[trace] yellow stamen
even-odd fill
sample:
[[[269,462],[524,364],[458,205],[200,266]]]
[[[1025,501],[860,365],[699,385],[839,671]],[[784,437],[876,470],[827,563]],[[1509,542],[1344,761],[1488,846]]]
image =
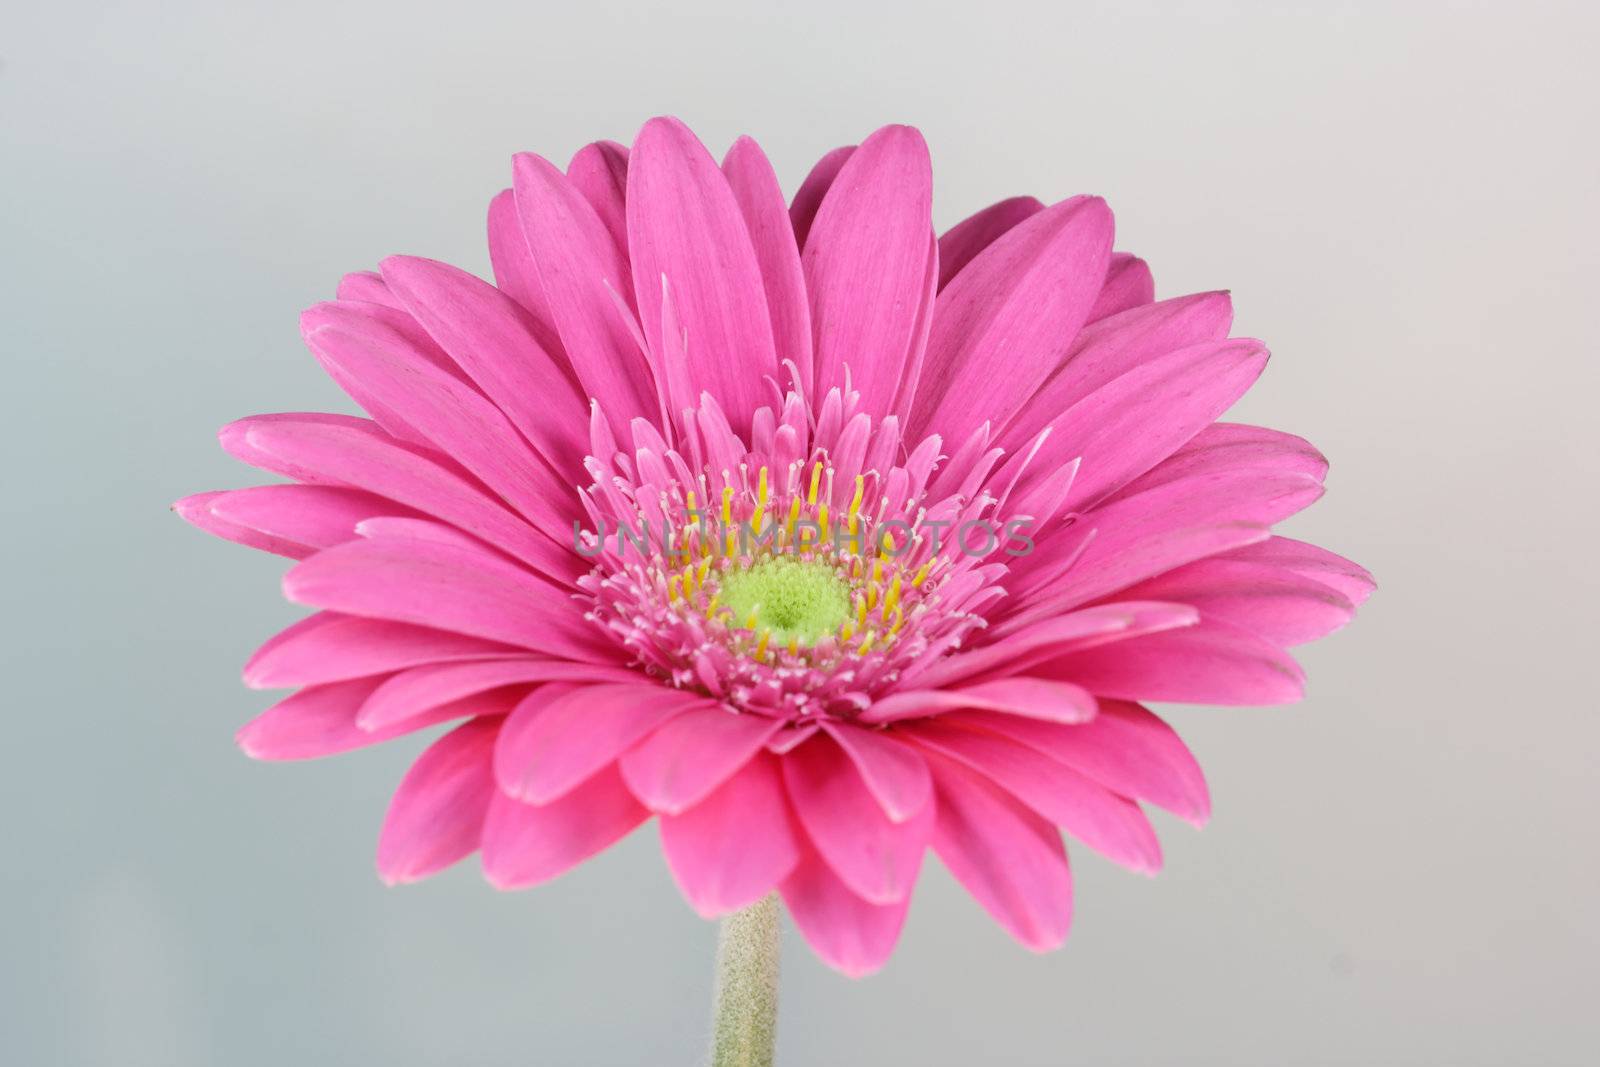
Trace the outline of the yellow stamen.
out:
[[[914,588],[920,588],[926,579],[932,562],[931,560],[922,565],[917,572],[913,579],[912,584]]]
[[[885,599],[885,611],[897,612],[901,595],[902,585],[902,578],[901,574],[896,574],[890,585],[890,587]]]
[[[814,506],[817,502],[818,493],[823,466],[822,462],[818,460],[813,469],[807,495],[807,503]]]
[[[865,654],[870,651],[877,636],[877,632],[869,630],[863,638],[858,648],[858,654]]]
[[[766,654],[771,636],[772,631],[769,629],[764,629],[761,634],[755,653],[756,659],[763,659]]]

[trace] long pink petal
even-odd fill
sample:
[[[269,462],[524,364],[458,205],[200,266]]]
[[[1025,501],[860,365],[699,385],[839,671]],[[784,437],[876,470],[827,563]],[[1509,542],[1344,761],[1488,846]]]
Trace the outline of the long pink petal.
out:
[[[218,537],[251,548],[294,559],[304,559],[316,551],[317,547],[263,532],[257,528],[224,518],[215,512],[214,505],[228,496],[230,491],[213,491],[190,495],[172,504],[172,509],[182,518],[197,528]]]
[[[1103,855],[1133,870],[1153,874],[1160,869],[1162,857],[1155,831],[1137,804],[1030,747],[997,734],[945,726],[936,721],[920,724],[910,732],[916,742],[947,755],[986,776],[1017,800]]]
[[[943,712],[966,709],[983,710],[1028,717],[1056,723],[1080,723],[1090,721],[1097,711],[1093,695],[1079,687],[1057,681],[1023,676],[1012,676],[958,688],[900,691],[877,700],[860,717],[860,722],[883,723],[937,715]]]
[[[713,704],[708,698],[692,692],[669,689],[643,680],[635,683],[548,687],[531,694],[513,713],[502,732],[496,755],[496,773],[502,791],[531,804],[547,804],[571,791],[602,768],[615,763],[623,752],[677,715]]]
[[[892,821],[903,822],[913,818],[927,807],[932,797],[932,781],[925,762],[917,751],[883,730],[864,729],[847,722],[823,720],[822,725],[850,758],[869,790]]]
[[[942,289],[983,250],[1008,231],[1044,209],[1045,205],[1033,196],[1017,196],[1000,201],[962,220],[939,237],[939,274],[938,289]]]
[[[323,551],[292,568],[284,578],[284,594],[294,602],[360,616],[435,627],[585,662],[614,662],[616,655],[562,592],[490,553],[425,540],[358,540]]]
[[[633,144],[628,171],[627,218],[633,282],[645,336],[661,351],[663,283],[669,288],[678,325],[688,336],[682,364],[664,363],[669,377],[692,400],[705,390],[718,400],[736,432],[748,433],[752,414],[769,396],[764,378],[779,373],[771,322],[755,249],[728,181],[699,140],[677,119],[657,118],[646,123]]]
[[[807,836],[847,886],[868,901],[881,904],[905,899],[915,882],[933,824],[932,803],[908,821],[896,823],[889,818],[865,784],[859,772],[834,740],[818,735],[782,757],[786,789]]]
[[[1140,705],[1104,699],[1095,720],[1078,726],[1068,726],[982,712],[958,713],[943,719],[941,723],[988,730],[1031,747],[1120,794],[1162,807],[1197,825],[1203,825],[1210,815],[1210,797],[1203,773],[1192,753],[1169,725]]]
[[[1257,378],[1266,364],[1268,352],[1258,341],[1207,342],[1149,361],[1104,385],[1064,412],[1054,424],[1056,429],[1039,455],[1040,472],[1048,472],[1053,464],[1081,457],[1082,462],[1067,499],[1069,504],[1085,508],[1140,475],[1181,447],[1237,401]]]
[[[1125,595],[1135,598],[1179,601],[1196,607],[1205,618],[1219,619],[1279,645],[1290,646],[1316,640],[1343,627],[1353,616],[1356,607],[1348,598],[1323,583],[1271,564],[1212,557],[1175,569],[1127,590]]]
[[[381,730],[365,731],[356,724],[356,714],[363,701],[381,681],[381,677],[337,682],[304,688],[274,705],[240,729],[235,738],[242,750],[252,758],[272,761],[320,758],[376,744],[442,722],[466,717],[503,715],[510,710],[520,695],[507,691],[479,695],[440,706]]]
[[[1000,444],[1013,450],[1058,419],[1064,411],[1118,377],[1162,355],[1206,341],[1226,339],[1232,319],[1231,299],[1226,292],[1210,292],[1178,297],[1135,308],[1090,324],[1079,334],[1068,357],[1019,412],[999,436]]]
[[[1057,948],[1067,936],[1072,914],[1072,879],[1064,847],[1057,831],[985,778],[949,759],[929,754],[936,784],[938,817],[933,839],[934,851],[959,882],[1017,941],[1035,952]]]
[[[1360,566],[1325,549],[1290,538],[1275,536],[1268,540],[1228,552],[1223,558],[1273,565],[1324,584],[1346,597],[1357,607],[1364,602],[1376,586],[1371,574]]]
[[[513,299],[496,288],[448,264],[418,257],[392,256],[382,262],[383,277],[408,310],[556,470],[575,478],[580,470],[588,436],[588,406],[566,367],[542,346],[534,318]]]
[[[1004,614],[1016,616],[1034,608],[1036,597],[1058,611],[1117,591],[1172,568],[1266,538],[1266,529],[1316,501],[1324,493],[1320,482],[1306,474],[1248,469],[1197,474],[1158,485],[1136,495],[1120,496],[1079,520],[1078,529],[1056,533],[1056,543],[1042,544],[1032,556],[1018,562],[1013,590],[1016,599]],[[1074,560],[1065,574],[1059,572],[1059,564]]]
[[[487,221],[487,237],[492,269],[496,286],[519,303],[530,314],[542,349],[565,361],[565,354],[548,299],[523,233],[513,191],[505,188],[491,200]]]
[[[658,412],[653,375],[616,300],[632,293],[630,268],[596,211],[560,170],[538,156],[524,153],[514,157],[515,202],[522,229],[567,356],[586,395],[599,401],[616,436],[623,439],[634,417],[656,418]]]
[[[1296,702],[1304,695],[1304,673],[1287,653],[1269,642],[1217,620],[1203,619],[1199,624],[1186,630],[1148,635],[1117,644],[1061,656],[1036,668],[1041,673],[1071,681],[1102,696],[1137,701],[1160,701],[1231,706],[1262,706]]]
[[[297,687],[370,676],[426,664],[513,656],[524,659],[528,652],[511,646],[409,624],[320,612],[297,622],[266,641],[247,663],[242,674],[246,685],[257,689]]]
[[[902,930],[910,902],[910,894],[900,901],[882,905],[870,903],[851,891],[821,856],[808,847],[797,866],[780,887],[781,895],[803,937],[824,962],[851,977],[861,978],[881,968],[890,956]]]
[[[760,752],[785,723],[762,716],[737,712],[722,706],[707,706],[694,708],[664,723],[623,755],[618,764],[625,781],[642,803],[657,813],[678,814],[697,804]]]
[[[926,281],[931,231],[931,167],[925,142],[914,128],[889,125],[869,136],[845,163],[823,201],[803,250],[802,263],[810,297],[816,371],[812,397],[844,383],[846,365],[865,411],[886,413],[895,398],[915,329]]]
[[[1154,280],[1148,264],[1143,260],[1128,253],[1113,253],[1109,263],[1104,284],[1086,320],[1091,323],[1136,307],[1150,304],[1154,299]]]
[[[1065,358],[1100,290],[1110,253],[1113,231],[1112,214],[1100,198],[1077,197],[1037,213],[989,245],[939,295],[929,339],[927,357],[911,422],[913,439],[934,431],[948,440],[964,440],[983,421],[1004,425]]]
[[[722,168],[742,214],[760,267],[778,363],[791,362],[798,368],[802,387],[808,387],[813,378],[812,336],[809,304],[796,237],[776,174],[758,144],[750,137],[739,137],[723,159]]]
[[[1284,474],[1297,474],[1322,482],[1329,467],[1326,458],[1306,440],[1295,435],[1271,429],[1240,424],[1219,422],[1207,426],[1185,445],[1114,495],[1112,501],[1185,477],[1245,470],[1267,470]]]
[[[250,417],[225,426],[220,435],[226,450],[247,462],[301,482],[364,489],[450,523],[569,584],[581,570],[576,553],[563,549],[501,505],[441,455],[430,455],[395,440],[367,421],[309,414]]]
[[[408,771],[392,799],[381,830],[377,853],[377,866],[381,877],[391,885],[419,880],[444,869],[477,850],[494,787],[491,755],[501,719],[477,718],[449,732],[425,750]]]
[[[355,538],[357,524],[376,516],[415,517],[420,513],[372,493],[340,487],[284,484],[252,487],[223,493],[211,502],[211,511],[220,518],[317,549],[327,548]]]
[[[1039,622],[995,642],[949,656],[905,681],[905,687],[944,687],[993,672],[1018,673],[1032,663],[1065,650],[1090,644],[1125,640],[1135,636],[1195,624],[1199,613],[1182,604],[1131,602],[1086,608]]]
[[[798,247],[804,249],[817,213],[825,196],[836,179],[839,172],[857,148],[853,144],[836,148],[827,153],[816,163],[798,188],[790,206],[790,217],[795,233]]]
[[[567,168],[568,179],[592,206],[625,258],[628,251],[626,212],[626,193],[629,153],[627,147],[613,141],[599,141],[584,146],[574,155]]]
[[[510,685],[563,681],[597,683],[605,682],[620,683],[638,679],[637,673],[620,667],[534,658],[525,655],[520,658],[502,658],[469,662],[431,663],[404,670],[385,680],[361,707],[356,721],[364,729],[380,729],[442,704],[472,695]]]
[[[486,879],[498,889],[524,888],[551,880],[622,838],[648,817],[648,811],[636,802],[613,765],[600,771],[556,801],[543,805],[528,804],[497,791],[490,803],[481,841],[482,864]]]
[[[399,412],[440,449],[458,461],[558,544],[570,537],[571,511],[577,500],[570,477],[564,481],[534,455],[507,417],[476,389],[428,365],[416,355],[416,348],[389,323],[356,305],[322,304],[302,313],[301,324],[306,343],[328,361],[345,369],[386,405]]]
[[[764,753],[746,761],[740,770],[692,807],[680,814],[664,814],[660,820],[661,841],[669,869],[693,908],[703,917],[711,918],[737,910],[765,896],[789,875],[799,860],[801,843],[792,823],[775,757]]]

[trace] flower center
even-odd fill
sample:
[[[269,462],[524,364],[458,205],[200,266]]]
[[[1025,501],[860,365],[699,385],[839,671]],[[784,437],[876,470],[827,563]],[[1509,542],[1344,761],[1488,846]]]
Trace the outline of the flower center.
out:
[[[753,631],[770,630],[776,643],[811,645],[837,630],[851,616],[850,589],[831,566],[820,561],[766,556],[747,568],[731,570],[720,581],[720,602],[731,611],[735,623]]]

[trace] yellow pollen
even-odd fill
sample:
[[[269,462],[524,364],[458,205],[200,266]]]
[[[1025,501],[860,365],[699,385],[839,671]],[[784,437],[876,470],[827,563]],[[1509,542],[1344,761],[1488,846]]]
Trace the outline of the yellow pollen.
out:
[[[890,587],[885,599],[885,611],[897,612],[902,588],[902,576],[897,573],[890,585]]]
[[[926,579],[932,562],[931,560],[922,565],[917,572],[913,579],[912,584],[914,588],[920,588]]]
[[[755,653],[756,659],[763,659],[766,654],[771,636],[771,629],[764,629],[761,634]]]
[[[731,527],[733,522],[731,504],[736,492],[730,485],[723,489],[721,513],[724,526]]]
[[[818,491],[823,467],[822,461],[818,461],[814,466],[810,480],[807,496],[807,504],[814,506],[817,502]]]

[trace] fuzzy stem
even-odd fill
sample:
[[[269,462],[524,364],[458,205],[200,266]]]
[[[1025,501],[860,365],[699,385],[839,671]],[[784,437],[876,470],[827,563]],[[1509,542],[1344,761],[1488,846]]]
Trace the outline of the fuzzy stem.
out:
[[[772,1067],[774,1055],[779,975],[779,908],[776,896],[771,895],[725,918],[721,921],[717,953],[711,1067]]]

